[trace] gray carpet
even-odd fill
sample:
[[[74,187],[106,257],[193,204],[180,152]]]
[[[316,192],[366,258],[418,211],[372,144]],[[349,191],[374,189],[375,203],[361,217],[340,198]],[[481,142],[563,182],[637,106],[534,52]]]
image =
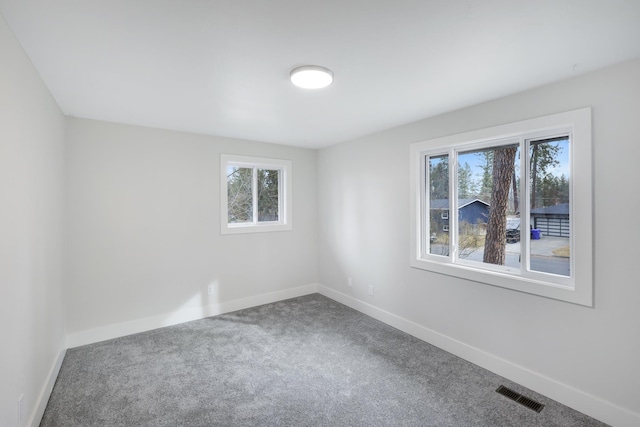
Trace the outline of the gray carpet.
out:
[[[68,350],[42,421],[41,426],[365,426],[603,426],[599,422],[375,320],[321,295],[314,294]],[[495,392],[501,383],[546,405],[540,414],[508,399]]]

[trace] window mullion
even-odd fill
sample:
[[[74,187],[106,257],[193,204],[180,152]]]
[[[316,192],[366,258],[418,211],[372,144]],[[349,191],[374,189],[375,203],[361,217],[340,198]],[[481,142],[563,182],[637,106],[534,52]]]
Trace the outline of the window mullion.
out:
[[[282,223],[286,221],[286,212],[284,208],[286,202],[284,188],[285,176],[285,172],[283,169],[279,169],[278,172],[278,222]]]
[[[428,206],[430,206],[430,196],[429,191],[431,179],[428,166],[429,156],[421,153],[420,162],[419,194],[418,199],[420,204],[419,215],[419,219],[420,223],[419,228],[421,231],[418,237],[420,241],[419,245],[421,257],[430,254],[430,249],[427,242],[428,242],[427,235],[430,235],[431,226],[430,213]]]
[[[258,168],[253,166],[252,171],[252,199],[253,219],[253,223],[256,224],[258,223]]]
[[[530,270],[530,239],[531,235],[530,231],[530,201],[531,197],[529,184],[530,176],[530,149],[529,140],[523,136],[519,140],[520,148],[520,192],[521,196],[520,201],[520,217],[521,229],[520,250],[521,256],[520,265],[521,273],[524,274]]]
[[[458,164],[457,151],[454,149],[449,149],[449,192],[450,196],[449,209],[449,228],[450,250],[450,260],[454,262],[458,260],[458,230],[458,193],[459,193],[457,185],[458,169]]]

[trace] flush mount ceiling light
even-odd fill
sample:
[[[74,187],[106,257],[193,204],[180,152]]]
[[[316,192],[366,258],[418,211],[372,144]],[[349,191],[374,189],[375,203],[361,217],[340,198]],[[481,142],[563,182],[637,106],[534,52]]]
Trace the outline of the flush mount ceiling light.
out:
[[[329,86],[333,81],[333,73],[329,68],[313,65],[308,65],[299,67],[293,69],[290,74],[291,82],[296,86],[307,89],[320,89]]]

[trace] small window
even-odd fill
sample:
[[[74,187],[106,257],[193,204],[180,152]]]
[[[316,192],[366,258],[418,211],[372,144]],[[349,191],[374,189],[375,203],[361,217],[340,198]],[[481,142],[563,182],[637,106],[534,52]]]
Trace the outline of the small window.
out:
[[[272,159],[222,154],[221,159],[221,234],[227,234],[278,231],[292,230],[291,211],[291,162],[287,160]]]
[[[589,108],[412,144],[411,150],[413,222],[411,266],[493,285],[589,306],[593,305],[592,246],[591,112]],[[433,234],[438,228],[449,233],[434,239]]]

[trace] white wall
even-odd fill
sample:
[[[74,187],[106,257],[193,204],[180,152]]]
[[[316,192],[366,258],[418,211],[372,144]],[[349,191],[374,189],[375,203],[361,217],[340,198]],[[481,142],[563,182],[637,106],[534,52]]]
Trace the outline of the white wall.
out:
[[[64,319],[62,295],[62,255],[64,180],[64,117],[2,17],[0,17],[0,286],[0,426],[16,426],[18,421],[18,397],[23,394],[22,425],[27,425],[29,418],[39,420],[51,386],[63,354],[64,334]]]
[[[640,284],[637,271],[639,198],[637,192],[637,167],[640,156],[640,60],[513,96],[414,123],[322,150],[318,153],[319,271],[323,292],[396,325],[595,417],[617,425],[640,425],[640,395],[637,388],[640,383],[640,342],[638,331],[640,324]],[[409,268],[409,143],[560,112],[587,106],[593,107],[594,168],[595,308],[589,308]],[[366,288],[369,283],[375,285],[375,297],[368,296]],[[353,289],[346,286],[346,276],[354,277]]]
[[[317,250],[316,151],[270,144],[229,139],[74,118],[67,119],[68,168],[68,246],[67,329],[71,346],[214,314],[222,310],[260,303],[314,291],[317,280]],[[222,236],[220,231],[220,153],[227,153],[293,160],[293,231]],[[215,295],[208,295],[206,287],[214,283],[218,289]]]

